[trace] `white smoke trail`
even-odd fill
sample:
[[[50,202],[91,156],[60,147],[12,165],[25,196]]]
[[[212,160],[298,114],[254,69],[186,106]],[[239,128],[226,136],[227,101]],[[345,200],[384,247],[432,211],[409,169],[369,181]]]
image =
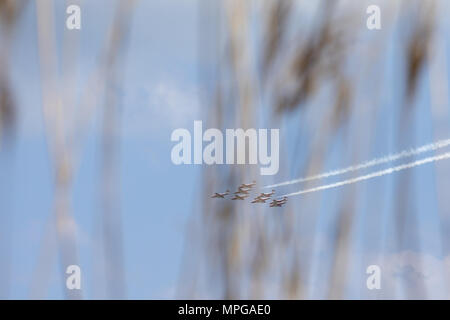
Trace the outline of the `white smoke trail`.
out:
[[[450,158],[450,152],[448,152],[443,154],[431,157],[426,158],[394,167],[379,171],[369,174],[362,176],[357,177],[339,182],[299,191],[281,196],[291,197],[292,196],[305,194],[338,187],[359,182],[362,181],[386,175],[425,164],[446,159]]]
[[[450,139],[445,140],[441,140],[437,142],[429,144],[413,149],[407,150],[394,154],[379,158],[374,159],[360,164],[319,174],[297,179],[270,185],[263,187],[264,188],[271,188],[293,184],[321,179],[344,174],[346,173],[355,171],[390,162],[420,154],[431,151],[434,151],[446,147],[450,145]]]

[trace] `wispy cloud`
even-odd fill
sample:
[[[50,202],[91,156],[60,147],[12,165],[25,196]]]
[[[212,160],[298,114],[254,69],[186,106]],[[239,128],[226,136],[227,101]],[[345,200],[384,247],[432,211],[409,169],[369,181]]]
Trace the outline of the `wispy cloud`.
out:
[[[154,87],[150,89],[150,104],[151,112],[159,118],[167,121],[169,126],[176,127],[186,125],[190,119],[194,120],[199,111],[198,92],[192,88],[183,88],[172,83],[159,83]]]
[[[172,130],[181,127],[188,127],[199,115],[199,90],[192,86],[181,84],[175,81],[167,80],[146,86],[137,93],[132,94],[132,99],[127,99],[124,119],[125,130],[124,135],[144,135],[149,134],[159,136],[160,130]]]
[[[447,290],[449,277],[448,271],[450,267],[450,256],[439,258],[429,254],[410,251],[405,251],[387,256],[385,262],[381,265],[382,275],[382,288],[388,295],[393,296],[395,292],[395,287],[403,288],[408,291],[406,296],[416,298],[447,299],[450,297]]]

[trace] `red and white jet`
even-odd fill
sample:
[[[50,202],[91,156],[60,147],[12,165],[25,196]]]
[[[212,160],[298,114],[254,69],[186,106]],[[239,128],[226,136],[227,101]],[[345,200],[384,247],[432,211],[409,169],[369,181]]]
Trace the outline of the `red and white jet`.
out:
[[[251,200],[251,203],[267,203],[265,202],[271,198],[268,197],[259,197],[255,198],[252,202]]]
[[[269,193],[261,193],[258,197],[258,198],[261,197],[266,197],[270,198],[271,196],[275,194],[275,190],[271,190],[273,191]]]
[[[241,184],[241,187],[240,185],[239,189],[242,188],[249,188],[249,189],[256,185],[256,181],[251,182],[253,183],[247,184]]]
[[[249,196],[247,195],[240,195],[236,194],[231,200],[244,200]]]
[[[238,191],[234,192],[234,194],[249,194],[250,189],[246,188],[242,188],[240,187],[239,186]]]
[[[287,197],[283,197],[282,199],[275,199],[270,203],[270,207],[282,207],[287,201]]]
[[[215,194],[210,197],[212,198],[223,198],[227,195],[228,195],[230,191],[228,190],[227,189],[225,193],[215,193]]]

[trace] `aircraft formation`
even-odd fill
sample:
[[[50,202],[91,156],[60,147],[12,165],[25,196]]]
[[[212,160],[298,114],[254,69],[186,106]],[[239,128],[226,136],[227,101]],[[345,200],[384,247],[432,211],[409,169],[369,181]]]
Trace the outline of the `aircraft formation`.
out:
[[[251,183],[247,184],[242,184],[238,187],[237,191],[232,194],[231,200],[244,200],[250,196],[250,192],[256,184],[255,180]],[[270,200],[273,195],[275,194],[275,190],[270,191],[272,192],[266,193],[261,193],[252,200],[251,203],[266,203],[266,201]],[[273,199],[269,204],[270,207],[282,207],[287,201],[287,196],[279,199]],[[222,193],[214,193],[210,198],[220,198],[225,199],[226,195],[230,195],[230,190],[226,190],[226,192]]]

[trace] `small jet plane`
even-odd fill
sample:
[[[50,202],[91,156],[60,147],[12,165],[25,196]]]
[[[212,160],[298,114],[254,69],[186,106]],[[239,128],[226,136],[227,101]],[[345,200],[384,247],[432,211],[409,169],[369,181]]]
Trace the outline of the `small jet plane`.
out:
[[[271,207],[281,207],[286,203],[284,202],[278,202],[275,200],[273,201],[268,205]]]
[[[269,197],[269,198],[273,195],[275,194],[275,190],[271,190],[273,191],[269,193],[262,193],[257,197]]]
[[[247,184],[240,184],[242,185],[238,188],[251,188],[256,185],[256,181],[251,182],[253,183]]]
[[[265,202],[271,198],[268,197],[259,197],[255,198],[252,202],[251,200],[251,203],[267,203]]]
[[[230,191],[228,190],[227,189],[225,193],[215,193],[215,194],[210,197],[212,198],[223,198],[227,195],[228,195]]]
[[[272,207],[282,207],[287,201],[287,197],[283,197],[282,199],[275,199],[271,202],[269,206]]]
[[[230,200],[244,200],[249,196],[247,195],[243,195],[241,196],[237,194]]]
[[[250,189],[248,189],[238,188],[238,191],[236,192],[233,193],[235,194],[249,194]]]

